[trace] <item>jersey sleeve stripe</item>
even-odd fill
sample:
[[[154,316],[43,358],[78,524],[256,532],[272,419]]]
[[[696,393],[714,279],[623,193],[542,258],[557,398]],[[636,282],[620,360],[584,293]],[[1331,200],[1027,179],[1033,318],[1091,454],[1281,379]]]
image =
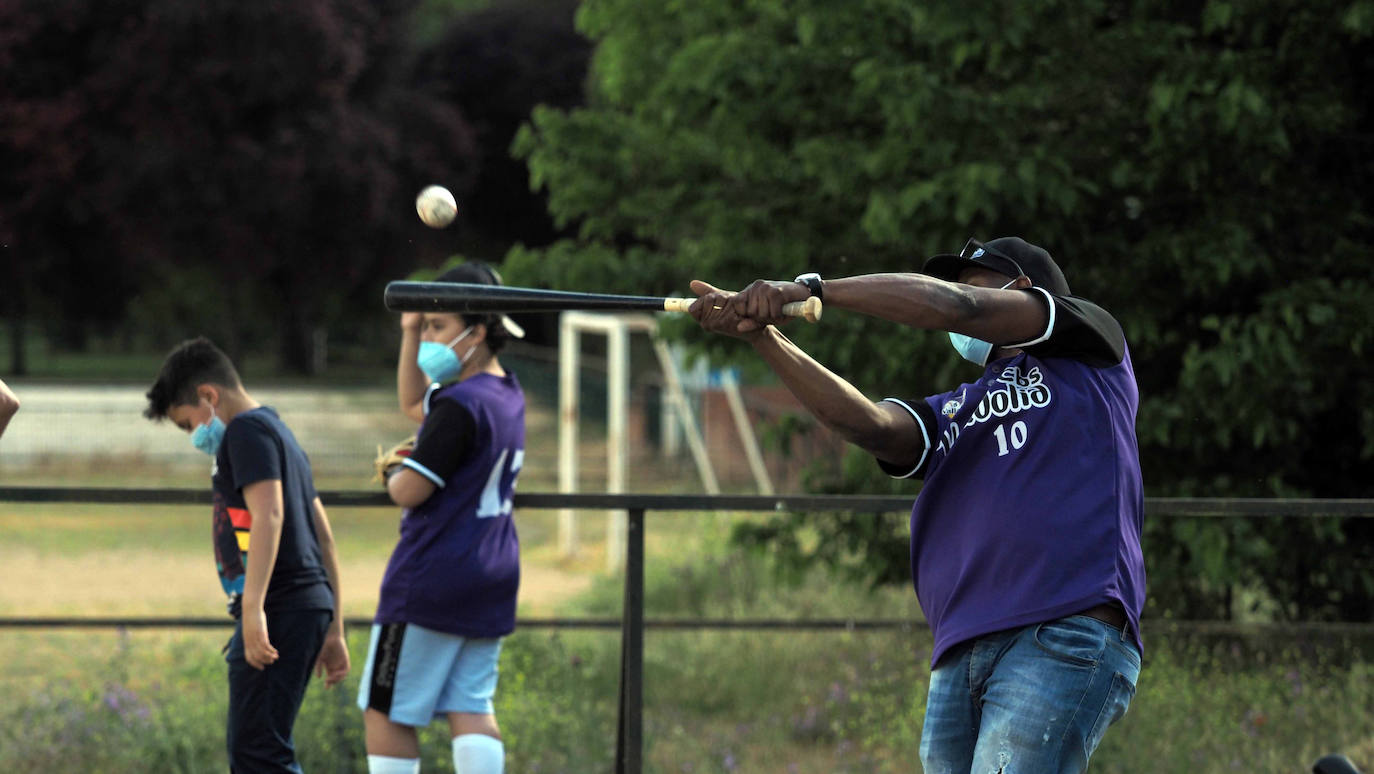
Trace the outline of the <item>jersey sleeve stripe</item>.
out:
[[[1054,332],[1056,319],[1056,304],[1053,296],[1043,288],[1031,286],[1030,290],[1038,291],[1044,295],[1047,303],[1048,311],[1048,321],[1045,332],[1037,338],[1020,343],[1009,343],[1001,346],[1017,349],[1035,345],[1048,340]]]
[[[436,382],[429,385],[422,400],[422,412],[427,417],[430,412],[430,405],[432,396],[443,386],[440,383]]]
[[[409,458],[402,462],[403,466],[409,468],[422,475],[433,483],[437,487],[442,490],[445,486],[444,479],[429,469],[413,459]]]
[[[923,468],[929,455],[931,447],[930,438],[930,432],[918,411],[904,401],[896,398],[884,398],[883,402],[892,402],[902,407],[912,415],[921,431],[924,447],[922,453],[915,466],[909,471],[903,474],[897,475],[889,473],[892,478],[904,479],[913,477]]]

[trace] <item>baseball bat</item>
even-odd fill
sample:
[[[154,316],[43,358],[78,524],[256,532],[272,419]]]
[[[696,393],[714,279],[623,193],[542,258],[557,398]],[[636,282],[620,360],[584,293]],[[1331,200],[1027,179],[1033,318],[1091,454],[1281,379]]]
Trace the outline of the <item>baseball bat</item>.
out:
[[[1315,774],[1360,774],[1360,772],[1346,756],[1338,754],[1324,756],[1315,763],[1312,770]]]
[[[524,313],[578,310],[618,311],[656,311],[685,312],[696,299],[648,296],[619,295],[467,283],[392,281],[385,287],[384,302],[387,310],[407,312],[482,313]],[[803,301],[784,304],[784,315],[804,318],[808,322],[817,322],[823,313],[820,298],[812,297]]]

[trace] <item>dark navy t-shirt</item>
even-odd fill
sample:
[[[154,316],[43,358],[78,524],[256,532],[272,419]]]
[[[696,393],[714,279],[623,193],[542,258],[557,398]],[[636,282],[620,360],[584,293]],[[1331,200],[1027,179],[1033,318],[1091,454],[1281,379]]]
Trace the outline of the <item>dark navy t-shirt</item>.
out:
[[[1048,304],[1048,329],[1033,341],[1008,346],[1022,353],[990,362],[979,380],[931,397],[905,400],[889,398],[911,412],[926,451],[913,469],[901,470],[879,461],[891,476],[925,478],[911,514],[911,569],[916,592],[935,637],[932,667],[947,648],[975,636],[1067,616],[1111,600],[1122,603],[1139,646],[1139,617],[1145,600],[1145,575],[1140,544],[1143,508],[1143,491],[1135,430],[1138,393],[1129,354],[1119,324],[1100,308],[1080,298],[1054,296],[1037,287],[1028,289]]]
[[[243,496],[243,488],[260,481],[276,479],[282,482],[283,520],[277,556],[265,595],[264,610],[271,613],[289,610],[333,610],[334,600],[314,526],[313,501],[317,497],[309,460],[294,437],[272,408],[261,407],[240,413],[228,423],[212,472],[215,553],[218,573],[228,598],[229,613],[239,619],[252,518]]]
[[[481,373],[427,394],[426,412],[412,456],[402,464],[434,483],[437,488],[423,504],[403,512],[398,543],[385,571],[375,620],[379,623],[405,622],[465,637],[492,638],[513,632],[520,574],[518,538],[512,516],[513,493],[525,452],[525,399],[514,373],[503,377]]]

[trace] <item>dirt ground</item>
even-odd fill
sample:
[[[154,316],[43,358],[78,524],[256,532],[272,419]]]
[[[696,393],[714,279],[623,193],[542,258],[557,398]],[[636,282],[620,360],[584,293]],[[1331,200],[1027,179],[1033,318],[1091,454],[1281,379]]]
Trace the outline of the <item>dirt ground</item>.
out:
[[[170,616],[213,617],[223,610],[224,598],[215,576],[207,541],[205,556],[164,555],[152,550],[112,550],[73,556],[55,556],[30,549],[0,550],[4,582],[0,584],[0,614],[11,616]],[[585,590],[592,583],[592,573],[532,562],[528,558],[523,562],[519,602],[521,615],[547,616],[556,614],[560,603]],[[346,617],[368,617],[374,612],[386,559],[341,557]]]

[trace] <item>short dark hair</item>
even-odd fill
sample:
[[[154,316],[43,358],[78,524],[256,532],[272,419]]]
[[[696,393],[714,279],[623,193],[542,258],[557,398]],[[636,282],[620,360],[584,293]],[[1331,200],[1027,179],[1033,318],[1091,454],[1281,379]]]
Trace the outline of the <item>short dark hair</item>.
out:
[[[443,272],[436,280],[440,282],[472,283],[494,285],[503,285],[502,279],[496,269],[488,264],[480,261],[470,261],[458,265]],[[486,343],[489,351],[494,355],[506,346],[511,337],[509,332],[503,323],[502,315],[493,313],[458,313],[466,327],[481,324],[486,327]]]
[[[148,405],[143,413],[146,418],[157,421],[166,418],[170,409],[178,405],[191,405],[197,402],[196,389],[200,384],[211,383],[227,387],[242,388],[240,378],[230,358],[204,336],[182,342],[168,354],[155,381],[146,394]]]

